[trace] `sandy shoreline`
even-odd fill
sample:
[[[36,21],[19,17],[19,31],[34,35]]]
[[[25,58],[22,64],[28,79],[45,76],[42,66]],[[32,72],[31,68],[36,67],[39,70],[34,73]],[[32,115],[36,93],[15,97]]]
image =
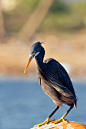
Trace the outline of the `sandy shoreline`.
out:
[[[43,45],[45,49],[46,54],[45,59],[49,58],[53,58],[64,64],[66,64],[70,69],[70,76],[76,76],[81,77],[86,76],[86,35],[86,31],[73,35],[69,35],[69,36],[62,34],[53,35],[49,34],[43,35],[38,35],[40,36],[42,40],[40,41],[46,41]],[[29,57],[29,50],[31,46],[34,41],[32,42],[28,42],[20,40],[21,39],[12,38],[12,39],[7,41],[7,43],[1,43],[0,46],[0,74],[3,75],[19,75],[19,76],[24,74],[23,72]],[[31,75],[36,75],[36,64],[34,58],[30,65],[27,71],[24,76]],[[41,40],[36,40],[39,41]]]

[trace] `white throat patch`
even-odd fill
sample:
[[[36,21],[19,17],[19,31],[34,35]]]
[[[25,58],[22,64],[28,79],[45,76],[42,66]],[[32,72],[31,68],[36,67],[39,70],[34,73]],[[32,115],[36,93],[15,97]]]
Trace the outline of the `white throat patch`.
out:
[[[36,57],[40,52],[37,52],[37,54],[36,52],[34,56]]]

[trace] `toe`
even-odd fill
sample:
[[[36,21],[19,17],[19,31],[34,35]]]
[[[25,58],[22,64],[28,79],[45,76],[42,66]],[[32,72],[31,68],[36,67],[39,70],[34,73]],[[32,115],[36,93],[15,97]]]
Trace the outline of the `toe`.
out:
[[[36,125],[33,127],[37,127],[38,126],[39,127],[45,124],[48,124],[49,122],[49,116],[44,122]]]

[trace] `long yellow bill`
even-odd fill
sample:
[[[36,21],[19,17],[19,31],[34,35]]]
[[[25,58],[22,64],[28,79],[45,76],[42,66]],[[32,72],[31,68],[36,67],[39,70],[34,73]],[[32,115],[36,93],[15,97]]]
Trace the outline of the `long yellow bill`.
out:
[[[33,57],[30,57],[26,65],[24,72],[25,73]]]

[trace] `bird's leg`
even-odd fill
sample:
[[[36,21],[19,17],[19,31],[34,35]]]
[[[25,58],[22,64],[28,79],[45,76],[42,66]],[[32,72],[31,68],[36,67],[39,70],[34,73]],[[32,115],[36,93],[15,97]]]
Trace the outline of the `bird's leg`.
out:
[[[54,111],[50,114],[48,118],[50,119],[59,108],[59,106],[57,106]],[[53,122],[55,120],[51,120],[48,122]]]
[[[63,122],[67,122],[67,120],[63,118],[67,117],[66,116],[70,111],[73,107],[75,105],[72,105],[68,110],[60,119],[53,122],[51,123],[57,124],[55,123]]]
[[[39,126],[37,127],[44,125],[44,124],[48,124],[50,122],[54,123],[52,122],[55,120],[50,120],[50,119],[57,110],[58,110],[59,106],[58,105],[55,109],[44,122],[36,125],[33,127]]]

